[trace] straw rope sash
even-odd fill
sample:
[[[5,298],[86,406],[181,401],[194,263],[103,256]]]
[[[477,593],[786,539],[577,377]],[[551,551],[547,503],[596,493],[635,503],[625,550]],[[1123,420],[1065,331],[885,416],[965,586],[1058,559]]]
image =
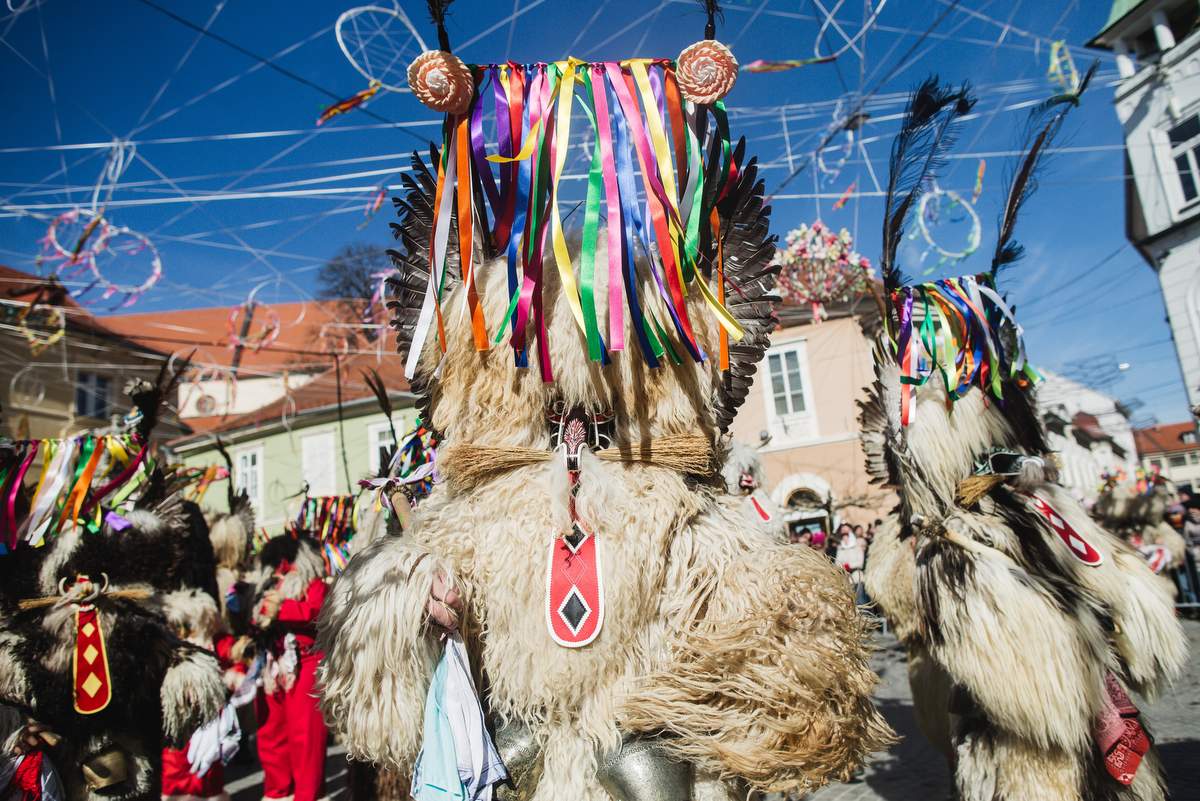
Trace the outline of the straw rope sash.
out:
[[[533,448],[488,446],[466,443],[447,445],[438,452],[438,471],[443,474],[456,492],[468,491],[501,473],[545,462],[555,457],[556,451]],[[693,475],[709,475],[715,469],[715,456],[712,439],[697,432],[656,437],[646,444],[617,446],[598,451],[596,455],[606,461],[634,463],[666,468]]]

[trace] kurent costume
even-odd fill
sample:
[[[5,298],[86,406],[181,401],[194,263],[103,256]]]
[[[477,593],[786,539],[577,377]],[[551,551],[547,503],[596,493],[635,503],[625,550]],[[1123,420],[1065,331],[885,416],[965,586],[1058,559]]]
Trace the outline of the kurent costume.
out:
[[[675,60],[472,66],[456,60],[441,30],[442,49],[418,57],[408,81],[419,98],[448,112],[443,147],[405,176],[392,310],[423,420],[439,433],[436,482],[403,536],[380,539],[357,554],[333,586],[320,622],[322,708],[353,759],[374,760],[415,776],[414,797],[432,798],[431,777],[456,758],[468,772],[453,797],[490,798],[496,780],[503,796],[553,801],[732,799],[763,788],[804,790],[847,775],[892,735],[869,699],[876,678],[867,665],[868,630],[838,569],[810,549],[795,548],[751,515],[720,479],[721,437],[744,398],[775,323],[773,245],[755,162],[729,140],[722,98],[737,75],[732,53],[710,37]],[[577,101],[586,109],[594,149],[580,243],[568,242],[557,197]],[[499,162],[485,146],[483,115],[495,109],[500,120]],[[481,725],[450,733],[457,719],[479,721],[476,687],[503,766]],[[455,630],[444,645],[432,620]],[[646,195],[635,191],[637,158]]]
[[[262,687],[256,702],[258,754],[264,770],[264,798],[312,801],[325,796],[325,757],[327,730],[316,699],[315,676],[321,654],[315,646],[316,620],[326,596],[325,568],[318,543],[309,537],[284,534],[267,541],[259,555],[260,575],[253,611],[253,623],[265,632],[266,664],[262,673]]]
[[[1142,478],[1134,488],[1115,480],[1107,482],[1092,509],[1092,517],[1105,528],[1123,539],[1141,553],[1154,572],[1160,575],[1169,586],[1172,593],[1177,592],[1174,583],[1165,573],[1171,570],[1185,568],[1187,546],[1183,536],[1166,520],[1168,508],[1175,502],[1177,493],[1171,483],[1156,473]]]
[[[161,376],[157,387],[137,381],[131,391],[142,418],[130,442],[143,453],[127,453],[129,469],[117,469],[106,461],[126,452],[117,438],[86,437],[57,444],[55,463],[46,467],[46,482],[54,482],[54,470],[75,444],[93,454],[79,477],[120,475],[111,481],[76,481],[79,515],[63,513],[61,529],[39,549],[21,544],[0,560],[0,701],[53,731],[38,751],[56,766],[67,799],[156,800],[160,797],[160,757],[164,745],[183,746],[198,726],[218,716],[226,697],[216,656],[179,638],[167,619],[195,624],[191,617],[217,614],[212,577],[213,557],[202,515],[146,456],[159,401],[171,389]],[[30,512],[30,498],[18,491],[16,522],[23,527]],[[131,492],[105,493],[132,481]],[[46,483],[41,484],[33,508],[37,511]]]
[[[1021,254],[1011,235],[1018,210],[1033,188],[1037,164],[1079,93],[1055,98],[1032,111],[1023,158],[1011,180],[991,271],[908,286],[896,268],[895,255],[906,218],[952,137],[955,121],[973,105],[965,89],[954,92],[929,81],[911,98],[903,127],[894,144],[881,259],[886,296],[885,333],[876,352],[877,382],[862,409],[863,437],[872,476],[899,492],[898,525],[885,526],[870,551],[868,587],[893,621],[913,660],[910,671],[921,726],[952,758],[959,797],[964,801],[1091,801],[1164,798],[1164,778],[1147,726],[1128,695],[1152,695],[1180,671],[1187,646],[1168,594],[1139,555],[1094,522],[1056,479],[1032,393],[1037,374],[1027,363],[1019,327],[995,284],[997,273]]]

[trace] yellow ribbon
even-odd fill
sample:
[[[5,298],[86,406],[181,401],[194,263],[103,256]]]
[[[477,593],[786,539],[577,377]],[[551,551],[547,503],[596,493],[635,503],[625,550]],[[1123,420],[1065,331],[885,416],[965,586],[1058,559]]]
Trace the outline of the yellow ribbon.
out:
[[[576,68],[585,62],[570,57],[565,64],[558,88],[556,128],[555,132],[556,142],[555,161],[551,183],[551,224],[555,259],[563,289],[574,317],[581,331],[586,332],[580,295],[574,275],[572,262],[563,229],[558,203],[558,190],[560,178],[564,168],[570,141],[571,116],[576,73]]]

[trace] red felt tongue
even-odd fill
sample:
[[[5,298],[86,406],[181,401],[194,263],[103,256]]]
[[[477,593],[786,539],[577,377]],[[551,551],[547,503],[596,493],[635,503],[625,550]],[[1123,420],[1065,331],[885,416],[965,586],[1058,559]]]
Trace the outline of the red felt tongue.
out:
[[[96,713],[106,708],[111,701],[112,689],[105,642],[99,615],[95,607],[88,605],[79,607],[76,613],[76,643],[73,662],[74,678],[74,707],[77,712],[84,715]]]
[[[582,647],[592,642],[600,631],[604,614],[604,603],[599,548],[595,537],[576,520],[570,535],[555,536],[549,544],[546,618],[550,633],[555,642],[564,647]]]

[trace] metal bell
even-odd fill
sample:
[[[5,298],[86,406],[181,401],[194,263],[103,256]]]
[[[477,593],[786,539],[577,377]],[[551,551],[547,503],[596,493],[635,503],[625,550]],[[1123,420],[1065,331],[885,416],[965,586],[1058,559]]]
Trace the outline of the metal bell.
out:
[[[673,760],[655,739],[626,739],[618,751],[602,759],[598,767],[597,777],[601,785],[615,801],[693,801],[693,769],[692,764]]]

